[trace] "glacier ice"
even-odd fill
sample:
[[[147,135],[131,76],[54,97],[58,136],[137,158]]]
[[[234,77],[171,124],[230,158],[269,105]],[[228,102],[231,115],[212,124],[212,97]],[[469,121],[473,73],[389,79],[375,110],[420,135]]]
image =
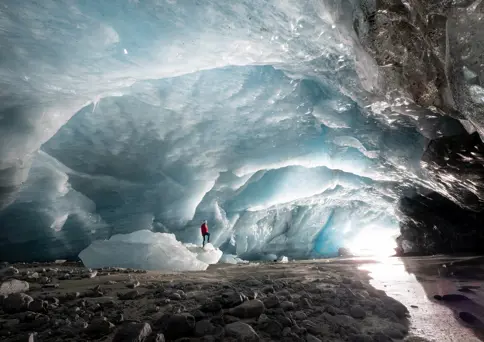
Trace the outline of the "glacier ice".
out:
[[[217,263],[222,255],[221,251],[208,244],[203,248],[193,245],[185,245],[176,239],[175,235],[164,233],[157,233],[146,230],[142,230],[127,234],[118,234],[113,236],[107,240],[98,240],[94,241],[78,255],[86,267],[94,268],[109,267],[118,267],[151,270],[174,271],[198,271],[205,270],[209,264],[213,264]]]
[[[218,255],[197,251],[198,260],[179,242],[200,244],[199,220],[208,219],[213,246],[245,260],[264,259],[279,255],[294,258],[332,256],[362,232],[385,229],[397,232],[399,219],[395,207],[401,194],[416,186],[435,187],[419,164],[429,139],[459,129],[452,123],[442,125],[439,113],[428,117],[415,115],[416,110],[405,96],[394,96],[395,88],[383,94],[379,67],[355,39],[353,23],[361,17],[361,10],[350,1],[258,1],[254,0],[187,2],[169,0],[145,1],[46,0],[41,2],[12,1],[0,6],[0,84],[0,260],[68,259],[80,253],[90,266],[97,263],[85,255],[86,248],[97,255],[109,255],[116,244],[130,244],[119,237],[145,230],[167,234],[164,241],[181,255],[173,256],[173,265],[180,267],[189,259],[198,270]],[[156,248],[144,243],[142,251],[150,251]]]

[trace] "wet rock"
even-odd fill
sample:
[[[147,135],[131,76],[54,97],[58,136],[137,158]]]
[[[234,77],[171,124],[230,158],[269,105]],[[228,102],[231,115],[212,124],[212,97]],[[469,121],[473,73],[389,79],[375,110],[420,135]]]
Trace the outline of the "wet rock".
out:
[[[257,300],[253,300],[245,302],[238,306],[229,310],[230,314],[236,317],[243,318],[249,318],[258,317],[263,313],[265,309],[264,305],[261,301],[256,299]]]
[[[108,334],[112,332],[115,327],[113,324],[108,321],[105,317],[100,317],[102,318],[97,318],[92,321],[87,327],[85,330],[85,333],[92,336],[103,336]]]
[[[308,298],[301,298],[299,305],[302,309],[303,308],[307,309],[312,307],[312,305]]]
[[[178,314],[174,315],[165,315],[156,323],[162,326],[162,330],[165,336],[169,339],[175,339],[192,335],[195,327],[196,322],[194,317],[189,314]]]
[[[110,280],[105,283],[107,285],[112,285],[117,284],[117,282],[113,280]]]
[[[272,337],[277,338],[283,335],[282,334],[283,327],[280,323],[275,320],[269,319],[265,319],[261,321],[260,321],[258,325],[258,328],[262,331],[263,331],[267,333]]]
[[[35,312],[39,313],[48,311],[47,310],[48,304],[47,302],[42,300],[36,299],[29,304],[29,310]]]
[[[9,279],[11,280],[4,281],[0,286],[0,295],[8,295],[16,293],[26,292],[30,289],[28,288],[30,287],[28,282],[15,279]]]
[[[320,339],[313,335],[309,334],[306,337],[306,342],[323,342]]]
[[[139,291],[137,290],[133,290],[123,294],[118,294],[118,298],[122,300],[133,300],[139,297],[140,295]]]
[[[387,310],[393,312],[397,317],[401,319],[405,318],[408,313],[408,309],[401,303],[394,299],[385,295],[385,296],[381,298],[382,301]]]
[[[349,342],[373,342],[374,340],[371,336],[363,334],[354,334],[349,337]]]
[[[85,278],[91,278],[91,279],[96,277],[98,273],[99,272],[95,270],[93,271],[89,271],[83,274],[82,277]]]
[[[195,326],[195,335],[199,337],[206,336],[204,335],[209,335],[213,332],[214,328],[213,324],[210,322],[211,321],[206,319],[204,320],[198,321]]]
[[[127,284],[128,289],[129,288],[133,289],[140,286],[140,282],[138,281],[133,281]]]
[[[362,319],[366,317],[366,313],[361,306],[357,305],[355,305],[350,308],[350,315],[354,318],[358,319]]]
[[[223,317],[223,321],[226,323],[223,325],[228,324],[239,321],[240,319],[236,317],[229,315],[224,315]]]
[[[152,330],[150,324],[146,323],[127,323],[122,326],[115,335],[112,342],[141,342],[145,341],[147,337],[151,334]]]
[[[285,311],[289,311],[294,310],[295,306],[293,302],[287,301],[283,301],[280,305],[283,310]]]
[[[272,293],[276,292],[275,291],[273,286],[266,286],[262,288],[262,293],[267,294]]]
[[[385,334],[381,332],[378,332],[373,335],[373,342],[393,342],[393,340]]]
[[[181,300],[182,298],[180,294],[176,292],[172,292],[174,293],[168,293],[167,296],[169,299],[174,300]]]
[[[260,341],[260,338],[251,326],[245,323],[241,322],[235,322],[225,326],[225,331],[228,336],[236,338],[238,341],[249,342],[256,342]]]
[[[27,310],[29,305],[33,300],[33,298],[23,293],[15,293],[8,296],[8,297],[4,299],[3,306],[4,311],[8,313],[14,313],[18,312],[25,311]]]
[[[307,316],[305,312],[303,311],[296,311],[293,316],[293,318],[299,320],[303,320],[307,318]]]
[[[203,304],[200,308],[200,310],[203,312],[217,312],[221,310],[222,309],[222,305],[217,301],[213,301]]]
[[[7,268],[1,271],[4,276],[13,276],[19,274],[19,270],[18,269],[11,266]]]
[[[478,325],[484,326],[478,318],[472,314],[468,312],[462,311],[464,312],[459,312],[459,318],[461,319],[468,324],[475,325],[480,324]]]
[[[280,305],[280,301],[278,297],[276,296],[271,296],[266,298],[265,298],[263,302],[266,308],[274,308]]]
[[[222,294],[218,299],[217,297],[217,301],[219,301],[223,308],[232,308],[244,302],[247,298],[242,293],[236,292],[227,292]]]
[[[165,338],[164,334],[160,333],[157,333],[153,338],[151,341],[152,342],[165,342]]]

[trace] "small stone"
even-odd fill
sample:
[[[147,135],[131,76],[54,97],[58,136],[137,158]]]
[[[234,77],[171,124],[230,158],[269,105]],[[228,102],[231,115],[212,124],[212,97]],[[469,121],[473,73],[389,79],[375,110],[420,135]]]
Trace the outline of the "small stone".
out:
[[[298,320],[303,320],[307,318],[307,316],[305,312],[301,311],[296,311],[293,316],[293,318],[297,319]]]
[[[115,342],[141,342],[145,341],[147,337],[151,334],[152,330],[150,324],[146,323],[130,323],[122,325],[118,331],[115,335],[112,341]]]
[[[93,270],[95,271],[91,271],[86,273],[81,276],[84,278],[89,278],[91,279],[96,277],[98,272],[99,271]]]
[[[249,318],[258,317],[263,313],[265,309],[264,305],[261,301],[256,299],[257,300],[253,300],[245,302],[238,306],[234,308],[229,310],[229,314],[230,314],[236,317],[243,318]]]
[[[165,342],[165,339],[164,334],[160,333],[158,333],[154,338],[154,342]]]
[[[198,321],[195,326],[195,335],[199,337],[206,336],[204,335],[209,335],[213,332],[214,328],[214,327],[210,321],[205,319],[205,320]]]
[[[276,296],[271,296],[269,297],[264,299],[264,302],[263,302],[266,308],[274,308],[280,305],[280,301],[278,297]]]
[[[134,281],[127,284],[128,289],[129,288],[133,289],[140,286],[140,282],[138,281]]]
[[[245,323],[241,322],[235,322],[225,326],[225,331],[227,335],[231,337],[235,337],[238,341],[249,342],[256,342],[260,341],[260,338],[251,326]]]
[[[60,286],[60,285],[56,283],[54,284],[45,284],[41,287],[44,288],[59,288]]]
[[[171,293],[170,292],[167,296],[169,299],[174,300],[181,300],[182,298],[180,294],[175,292]]]
[[[262,292],[265,294],[274,293],[275,291],[273,287],[274,286],[266,286],[262,288]]]
[[[418,305],[411,305],[411,308],[415,308],[415,309],[420,307],[416,306]]]
[[[18,293],[26,292],[28,291],[30,286],[28,282],[15,279],[11,279],[4,282],[0,285],[0,295],[6,295],[6,296],[11,294]]]
[[[354,318],[358,319],[362,319],[366,317],[366,313],[361,306],[357,305],[355,305],[350,308],[350,315]]]
[[[112,285],[117,284],[117,282],[113,280],[110,280],[105,283],[107,285]]]
[[[285,311],[289,311],[294,310],[295,306],[293,302],[287,301],[283,301],[280,305],[283,310]]]
[[[141,294],[137,291],[139,290],[133,290],[123,294],[118,294],[119,299],[124,300],[132,300],[138,298],[140,295]]]
[[[41,278],[40,276],[37,282],[40,284],[46,284],[50,283],[51,279],[48,277],[42,276]]]
[[[33,298],[23,293],[17,293],[9,295],[7,298],[4,299],[3,306],[4,311],[8,313],[14,313],[18,312],[25,311],[27,310],[29,305],[33,300]]]

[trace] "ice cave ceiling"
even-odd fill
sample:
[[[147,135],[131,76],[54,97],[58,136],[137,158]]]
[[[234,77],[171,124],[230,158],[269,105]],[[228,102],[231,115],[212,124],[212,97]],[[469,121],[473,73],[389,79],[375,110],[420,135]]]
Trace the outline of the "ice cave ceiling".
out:
[[[201,219],[209,220],[214,246],[246,258],[258,258],[271,253],[303,258],[335,255],[339,247],[348,246],[357,251],[392,244],[394,237],[406,253],[477,252],[484,241],[483,220],[484,171],[482,135],[484,131],[484,1],[448,0],[246,0],[232,1],[122,0],[100,1],[82,0],[3,1],[0,7],[0,260],[35,260],[74,257],[93,240],[143,229],[173,233],[182,241],[200,243],[198,227]]]

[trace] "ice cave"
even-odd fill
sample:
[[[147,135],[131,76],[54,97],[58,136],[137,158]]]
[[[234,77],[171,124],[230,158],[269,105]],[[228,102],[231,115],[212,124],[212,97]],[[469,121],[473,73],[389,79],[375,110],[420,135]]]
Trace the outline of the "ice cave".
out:
[[[401,254],[474,253],[482,249],[484,209],[484,63],[483,59],[484,1],[269,0],[208,1],[146,0],[56,0],[30,1],[5,0],[0,5],[0,261],[46,261],[77,258],[82,251],[117,256],[132,241],[146,244],[138,251],[141,259],[152,251],[150,241],[156,241],[165,248],[163,259],[174,260],[186,253],[193,269],[203,269],[223,256],[225,260],[308,259],[337,256],[341,247],[359,255]],[[201,245],[200,220],[209,221],[213,256],[191,253]]]

